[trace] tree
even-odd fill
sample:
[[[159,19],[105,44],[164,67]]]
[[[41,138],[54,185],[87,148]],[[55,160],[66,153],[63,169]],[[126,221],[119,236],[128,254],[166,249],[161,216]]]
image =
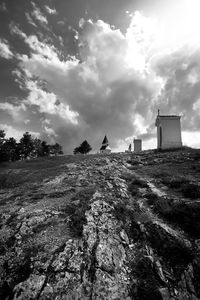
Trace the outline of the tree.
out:
[[[35,157],[39,157],[42,156],[42,141],[40,139],[36,138],[34,139],[33,140],[33,149],[31,153],[31,156],[35,158]]]
[[[85,154],[89,153],[92,149],[88,142],[86,141],[88,140],[84,140],[80,146],[75,148],[74,150],[74,154],[81,153],[81,154]]]
[[[5,131],[4,130],[0,130],[0,147],[2,145],[5,140]]]
[[[54,155],[63,154],[62,147],[62,146],[57,143],[53,144],[55,145],[50,145],[50,153]]]
[[[4,139],[5,135],[5,131],[4,130],[0,130],[0,139]]]
[[[81,147],[76,147],[73,151],[74,155],[79,154],[80,154],[79,149]]]
[[[4,145],[5,141],[5,132],[4,130],[0,130],[0,162],[6,161],[7,159],[7,153],[6,153]]]
[[[20,150],[20,153],[22,157],[26,159],[31,153],[34,149],[34,144],[31,134],[29,132],[25,132],[23,135],[23,136],[20,140],[19,146]]]
[[[39,157],[48,156],[50,153],[54,155],[63,154],[62,147],[60,144],[56,143],[54,145],[50,145],[45,141],[41,141],[40,139],[36,138],[34,139],[29,132],[25,132],[19,143],[17,143],[15,139],[12,137],[8,139],[5,139],[5,134],[4,130],[0,130],[0,162],[8,161],[12,161],[29,158],[34,158]]]
[[[41,156],[48,156],[50,152],[50,147],[47,143],[46,141],[42,141],[41,146]]]
[[[14,138],[12,137],[6,140],[5,141],[2,148],[3,148],[4,157],[4,161],[15,161],[20,159],[20,153],[18,144]]]

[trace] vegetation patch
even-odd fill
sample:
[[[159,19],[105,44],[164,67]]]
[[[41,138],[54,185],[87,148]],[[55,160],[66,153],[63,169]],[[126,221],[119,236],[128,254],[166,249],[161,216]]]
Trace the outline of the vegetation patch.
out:
[[[200,238],[200,217],[199,219],[200,213],[200,208],[199,203],[186,203],[182,202],[175,205],[173,207],[170,212],[166,213],[165,216],[169,220],[179,225],[180,227],[194,238]]]
[[[145,180],[142,179],[138,177],[133,177],[130,181],[130,183],[128,185],[128,189],[132,196],[136,196],[138,195],[140,191],[138,190],[141,188],[148,188],[148,186]]]
[[[187,198],[196,199],[200,198],[200,186],[194,183],[186,183],[182,185],[180,191],[182,192],[183,196]]]
[[[27,182],[25,174],[16,174],[12,173],[2,174],[1,172],[0,177],[0,189],[8,188],[12,188],[20,185],[26,182]]]
[[[89,209],[90,205],[90,200],[95,192],[95,188],[93,187],[88,187],[90,188],[86,188],[75,194],[75,196],[71,199],[70,203],[66,205],[63,211],[68,215],[70,216],[70,218],[69,225],[71,230],[76,237],[82,237],[83,225],[87,223],[86,222],[85,212]]]
[[[194,255],[192,251],[185,243],[174,236],[171,235],[167,233],[164,229],[159,226],[155,224],[149,223],[150,224],[146,224],[146,229],[148,233],[147,238],[153,248],[157,251],[158,255],[164,257],[170,262],[172,266],[180,265],[184,265],[185,266],[190,262],[191,262],[194,257]]]

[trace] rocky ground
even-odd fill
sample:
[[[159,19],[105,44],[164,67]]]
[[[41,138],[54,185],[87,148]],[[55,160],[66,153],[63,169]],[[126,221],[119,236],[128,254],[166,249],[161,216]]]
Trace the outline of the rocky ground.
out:
[[[185,149],[180,151],[159,153],[151,151],[144,152],[139,155],[129,154],[112,154],[108,156],[89,155],[91,156],[62,157],[14,163],[0,168],[0,299],[42,299],[71,300],[111,299],[166,300],[170,299],[189,300],[200,299],[200,188],[199,184],[200,166],[200,151]]]

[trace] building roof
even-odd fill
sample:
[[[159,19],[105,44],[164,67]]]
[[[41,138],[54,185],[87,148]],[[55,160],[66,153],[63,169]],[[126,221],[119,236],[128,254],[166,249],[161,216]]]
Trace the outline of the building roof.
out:
[[[170,119],[168,120],[173,119],[180,119],[181,117],[182,116],[174,115],[157,115],[156,119],[155,126],[158,126],[160,120],[165,119]]]
[[[107,144],[109,144],[108,140],[106,136],[106,134],[103,140],[102,145]]]
[[[101,150],[110,150],[111,152],[111,148],[107,145],[102,145],[100,149]]]
[[[172,118],[170,117],[175,118],[179,118],[182,116],[174,115],[158,115],[157,118],[170,118],[168,117]]]

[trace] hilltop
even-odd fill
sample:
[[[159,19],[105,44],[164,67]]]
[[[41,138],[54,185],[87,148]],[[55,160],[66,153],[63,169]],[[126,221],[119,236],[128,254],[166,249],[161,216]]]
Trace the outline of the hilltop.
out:
[[[0,284],[0,299],[89,299],[132,299],[145,300],[200,299],[200,187],[199,183],[200,169],[200,150],[184,149],[183,150],[159,152],[153,151],[145,151],[139,154],[124,154],[72,156],[53,157],[12,163],[0,166]]]

